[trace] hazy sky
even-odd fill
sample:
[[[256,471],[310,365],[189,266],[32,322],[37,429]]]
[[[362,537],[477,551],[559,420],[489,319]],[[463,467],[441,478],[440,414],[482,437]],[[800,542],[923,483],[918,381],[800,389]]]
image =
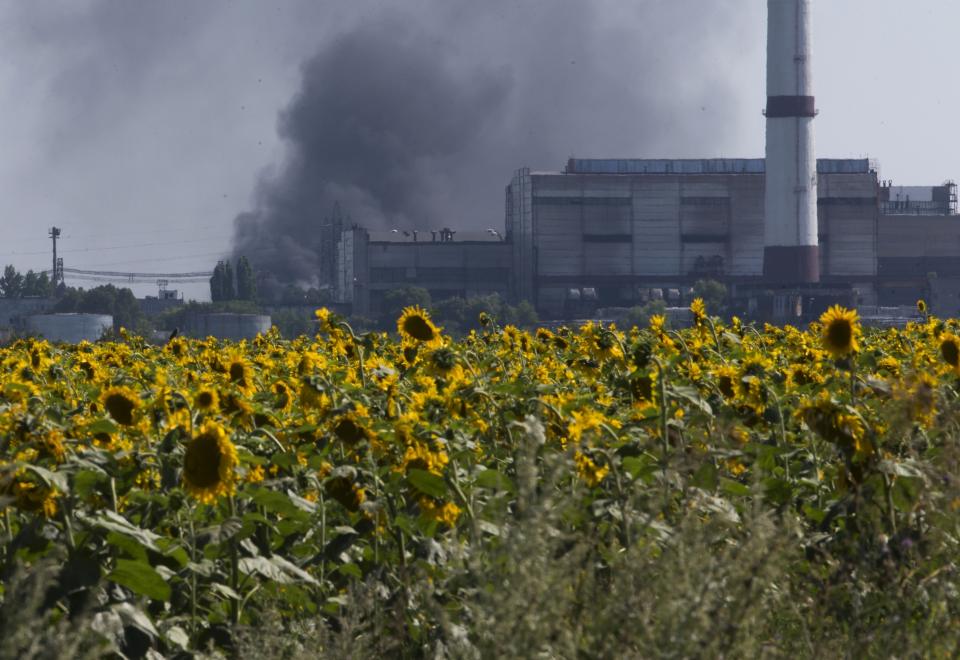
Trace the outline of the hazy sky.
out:
[[[67,266],[110,270],[173,271],[209,269],[219,256],[229,255],[236,215],[260,208],[265,189],[284,179],[294,142],[278,138],[278,118],[302,96],[304,62],[336,51],[337,39],[389,18],[407,35],[406,55],[436,54],[440,80],[486,81],[489,111],[469,125],[470,139],[416,159],[411,166],[423,179],[416,208],[459,217],[470,226],[503,226],[503,188],[517,166],[559,170],[567,157],[755,157],[763,155],[765,1],[761,0],[300,0],[142,0],[0,0],[0,265],[11,262],[23,270],[49,268],[48,226],[62,226],[61,251]],[[937,184],[960,175],[955,127],[960,91],[951,78],[960,5],[953,0],[814,0],[814,70],[817,101],[816,143],[820,157],[870,157],[879,160],[881,177],[906,185]],[[187,295],[205,298],[206,286],[192,286]],[[155,293],[154,286],[139,286],[138,294]],[[378,129],[391,120],[376,116]]]

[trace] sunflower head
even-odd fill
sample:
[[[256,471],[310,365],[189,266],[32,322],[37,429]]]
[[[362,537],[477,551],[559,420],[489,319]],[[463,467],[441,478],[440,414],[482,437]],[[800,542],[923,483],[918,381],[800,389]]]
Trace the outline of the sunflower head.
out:
[[[927,310],[927,304],[923,299],[919,299],[916,303],[917,310],[921,314],[926,314]]]
[[[361,441],[370,437],[371,433],[361,422],[353,411],[341,416],[334,421],[332,425],[332,431],[337,438],[348,445],[353,445]]]
[[[104,408],[117,423],[126,426],[131,426],[135,424],[137,412],[141,404],[139,396],[129,387],[111,387],[104,391],[101,397],[101,402]]]
[[[346,476],[340,476],[335,476],[327,480],[324,487],[326,494],[339,502],[349,511],[356,512],[366,499],[365,490],[358,484]]]
[[[197,391],[194,397],[194,406],[200,410],[211,411],[217,409],[219,402],[219,396],[216,390],[210,387],[203,387]]]
[[[706,314],[706,307],[703,299],[698,297],[693,300],[690,306],[690,310],[698,322],[705,318]]]
[[[943,359],[956,373],[960,374],[960,338],[951,333],[947,333],[941,336],[940,345],[940,352]]]
[[[860,334],[860,327],[857,312],[835,305],[829,309],[820,317],[821,329],[821,341],[824,349],[835,358],[843,358],[859,349],[858,339]]]
[[[430,345],[438,344],[440,340],[440,329],[432,321],[428,313],[418,306],[406,307],[397,322],[398,332],[403,338]]]
[[[244,360],[238,357],[230,361],[227,366],[227,370],[231,381],[237,383],[242,386],[246,384],[250,378],[250,368]]]
[[[185,452],[183,468],[183,482],[186,489],[201,502],[210,503],[218,497],[233,492],[236,478],[235,469],[238,463],[237,452],[227,433],[223,427],[212,421],[206,421],[199,432],[188,444]]]

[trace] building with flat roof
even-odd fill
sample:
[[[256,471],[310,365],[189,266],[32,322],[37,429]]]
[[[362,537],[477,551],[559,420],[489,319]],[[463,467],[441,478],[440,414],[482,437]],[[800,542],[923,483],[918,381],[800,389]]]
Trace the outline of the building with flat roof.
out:
[[[765,165],[764,159],[654,160],[642,159],[571,159],[563,172],[517,171],[506,191],[506,236],[513,249],[513,297],[528,300],[545,316],[562,316],[571,299],[582,300],[586,291],[595,295],[600,306],[626,306],[639,304],[650,287],[685,288],[706,277],[734,284],[763,285]],[[823,160],[817,161],[821,282],[826,286],[853,286],[868,304],[873,303],[877,271],[877,231],[880,189],[876,167],[869,160]]]
[[[446,228],[434,231],[406,231],[372,232],[360,227],[354,227],[343,232],[340,243],[339,274],[336,289],[337,302],[352,303],[354,313],[366,316],[376,316],[381,310],[385,294],[390,290],[405,287],[419,287],[427,290],[434,301],[455,297],[467,298],[497,293],[506,300],[511,294],[512,253],[510,245],[504,241],[501,232],[492,229],[482,232],[458,231]]]

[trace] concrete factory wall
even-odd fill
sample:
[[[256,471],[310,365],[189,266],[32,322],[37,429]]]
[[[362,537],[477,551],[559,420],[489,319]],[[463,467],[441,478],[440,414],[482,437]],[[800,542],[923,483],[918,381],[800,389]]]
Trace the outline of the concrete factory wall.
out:
[[[352,259],[345,260],[344,289],[351,280],[354,288],[353,299],[355,313],[368,316],[379,313],[384,295],[387,291],[405,286],[421,287],[428,290],[434,301],[452,297],[472,297],[496,293],[506,298],[510,293],[510,281],[512,262],[511,245],[502,241],[423,241],[417,242],[367,241],[364,230],[353,230],[353,241],[341,241],[343,245],[353,244]]]
[[[878,237],[878,293],[882,305],[912,305],[919,297],[928,298],[933,313],[954,315],[960,312],[956,299],[960,286],[960,215],[880,215]]]
[[[77,343],[83,341],[96,341],[113,328],[113,317],[109,315],[89,314],[42,314],[29,316],[25,320],[25,328],[28,333],[43,337],[52,342]]]
[[[233,340],[250,339],[267,332],[271,326],[271,317],[266,315],[226,313],[194,313],[186,315],[182,331],[187,337],[204,338],[211,336],[216,338]]]
[[[514,293],[517,298],[531,300],[546,316],[564,314],[565,304],[573,295],[595,295],[603,305],[636,305],[643,286],[683,287],[705,277],[731,281],[758,279],[763,271],[765,178],[761,161],[598,161],[574,161],[565,174],[518,171],[507,191],[507,236],[513,243]],[[818,164],[820,185],[819,216],[823,280],[827,282],[855,284],[871,289],[876,272],[878,188],[877,174],[862,161],[822,161]],[[568,172],[587,168],[590,174]]]

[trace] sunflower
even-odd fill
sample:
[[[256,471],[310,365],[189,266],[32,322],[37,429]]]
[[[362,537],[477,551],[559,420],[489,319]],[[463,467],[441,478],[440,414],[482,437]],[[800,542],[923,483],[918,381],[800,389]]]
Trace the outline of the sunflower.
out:
[[[122,387],[112,387],[104,391],[101,397],[102,405],[113,419],[120,424],[126,426],[131,426],[135,424],[136,414],[141,404],[139,396],[130,388]]]
[[[715,369],[713,373],[717,387],[725,399],[734,399],[737,394],[738,385],[740,378],[739,374],[735,368],[727,365],[723,365]]]
[[[211,387],[203,387],[197,391],[194,397],[194,405],[198,410],[214,411],[218,408],[219,402],[219,395],[215,389]]]
[[[291,409],[293,401],[293,393],[288,383],[278,379],[272,386],[272,391],[274,395],[274,402],[276,407],[279,411],[286,412]]]
[[[336,500],[341,504],[349,511],[353,512],[357,511],[366,499],[365,490],[346,476],[335,476],[327,480],[323,487],[326,494]]]
[[[184,458],[183,471],[183,480],[185,488],[201,502],[210,503],[220,496],[233,493],[236,476],[235,471],[238,461],[236,449],[222,426],[212,421],[206,421],[198,433],[187,445]]]
[[[941,336],[940,347],[940,352],[943,359],[957,374],[960,374],[960,339],[952,333],[947,333]]]
[[[360,421],[355,412],[350,412],[341,416],[334,421],[331,428],[336,437],[348,445],[353,445],[362,440],[370,438],[372,434]]]
[[[835,305],[826,311],[819,319],[822,325],[821,338],[823,348],[835,358],[842,358],[859,349],[858,340],[860,329],[857,312]]]
[[[690,310],[693,314],[695,319],[699,324],[706,316],[706,307],[703,299],[698,297],[694,299],[690,305]]]
[[[253,367],[242,357],[238,355],[231,358],[227,365],[227,372],[231,381],[242,391],[248,395],[252,393],[255,388],[253,377]]]
[[[37,514],[47,518],[53,518],[58,511],[57,500],[61,495],[55,488],[39,485],[31,481],[18,481],[13,484],[12,492],[17,508],[25,512]]]
[[[430,345],[438,345],[440,338],[440,329],[433,324],[428,313],[418,306],[406,307],[397,322],[398,332],[403,338]]]
[[[318,320],[322,328],[326,328],[330,327],[331,323],[331,312],[327,307],[323,307],[318,309],[314,311],[315,316]]]
[[[916,303],[917,311],[922,315],[926,315],[927,311],[927,304],[923,299],[919,299]]]
[[[598,466],[589,456],[579,451],[575,451],[574,460],[578,476],[583,481],[591,488],[598,486],[609,472],[609,467],[605,466]]]

